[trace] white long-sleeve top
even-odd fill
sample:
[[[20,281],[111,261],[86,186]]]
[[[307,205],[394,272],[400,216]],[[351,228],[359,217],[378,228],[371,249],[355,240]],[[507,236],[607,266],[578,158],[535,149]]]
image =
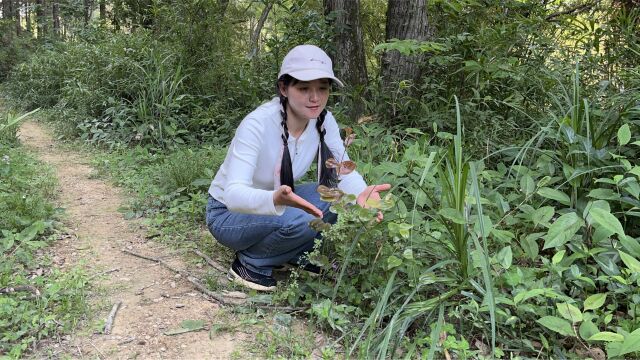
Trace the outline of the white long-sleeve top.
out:
[[[223,163],[220,167],[209,188],[209,194],[227,206],[229,210],[242,213],[269,215],[282,215],[286,206],[275,206],[272,195],[279,185],[279,174],[282,152],[282,131],[280,111],[281,107],[278,97],[274,99],[260,106],[245,117],[238,127]],[[288,145],[291,157],[294,182],[303,177],[317,158],[319,146],[319,135],[315,126],[317,120],[311,119],[302,134],[297,138],[289,136]],[[324,126],[326,130],[325,141],[335,158],[344,161],[349,160],[335,119],[329,111],[325,117]],[[338,188],[349,194],[359,195],[365,188],[367,184],[356,170],[349,174],[339,176]]]

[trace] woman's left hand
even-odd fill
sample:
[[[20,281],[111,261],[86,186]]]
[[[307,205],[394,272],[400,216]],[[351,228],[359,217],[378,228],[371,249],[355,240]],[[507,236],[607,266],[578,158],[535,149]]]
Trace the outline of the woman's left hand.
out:
[[[366,187],[358,196],[356,200],[357,204],[364,208],[368,208],[370,207],[366,202],[370,199],[376,201],[380,201],[381,197],[379,193],[381,191],[386,191],[391,188],[391,184],[381,184],[379,185],[371,185]],[[377,217],[378,222],[383,221],[383,215],[379,210]]]

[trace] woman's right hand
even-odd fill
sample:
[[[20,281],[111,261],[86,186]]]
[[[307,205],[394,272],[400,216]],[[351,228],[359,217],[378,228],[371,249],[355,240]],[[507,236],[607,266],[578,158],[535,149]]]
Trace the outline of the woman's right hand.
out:
[[[320,218],[324,217],[322,211],[306,200],[294,193],[290,187],[286,185],[282,185],[273,193],[273,200],[275,205],[278,206],[282,205],[295,207],[300,209],[316,217]]]

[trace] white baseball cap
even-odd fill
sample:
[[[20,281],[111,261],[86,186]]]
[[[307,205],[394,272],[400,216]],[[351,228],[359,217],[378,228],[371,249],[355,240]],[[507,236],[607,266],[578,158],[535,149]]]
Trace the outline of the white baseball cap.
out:
[[[316,46],[312,45],[299,45],[290,50],[283,60],[278,77],[279,78],[286,73],[296,79],[303,81],[308,81],[325,78],[329,78],[342,88],[344,85],[334,74],[332,67],[332,62],[328,55],[323,50]]]

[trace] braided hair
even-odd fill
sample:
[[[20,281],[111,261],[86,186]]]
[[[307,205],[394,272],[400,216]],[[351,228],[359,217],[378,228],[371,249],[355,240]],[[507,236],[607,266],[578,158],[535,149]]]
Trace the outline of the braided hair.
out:
[[[297,84],[298,80],[287,74],[284,74],[278,79],[277,90],[282,108],[281,113],[283,133],[281,137],[284,145],[280,172],[280,183],[291,187],[292,191],[295,191],[294,184],[291,155],[289,151],[288,144],[289,134],[287,126],[287,107],[288,101],[287,97],[282,94],[279,89],[280,82],[286,87]],[[316,129],[318,132],[320,140],[319,151],[319,184],[329,187],[334,187],[338,184],[337,177],[337,173],[335,168],[328,168],[326,164],[327,160],[333,157],[333,155],[326,143],[324,138],[327,133],[323,126],[327,112],[324,108],[316,122]]]

